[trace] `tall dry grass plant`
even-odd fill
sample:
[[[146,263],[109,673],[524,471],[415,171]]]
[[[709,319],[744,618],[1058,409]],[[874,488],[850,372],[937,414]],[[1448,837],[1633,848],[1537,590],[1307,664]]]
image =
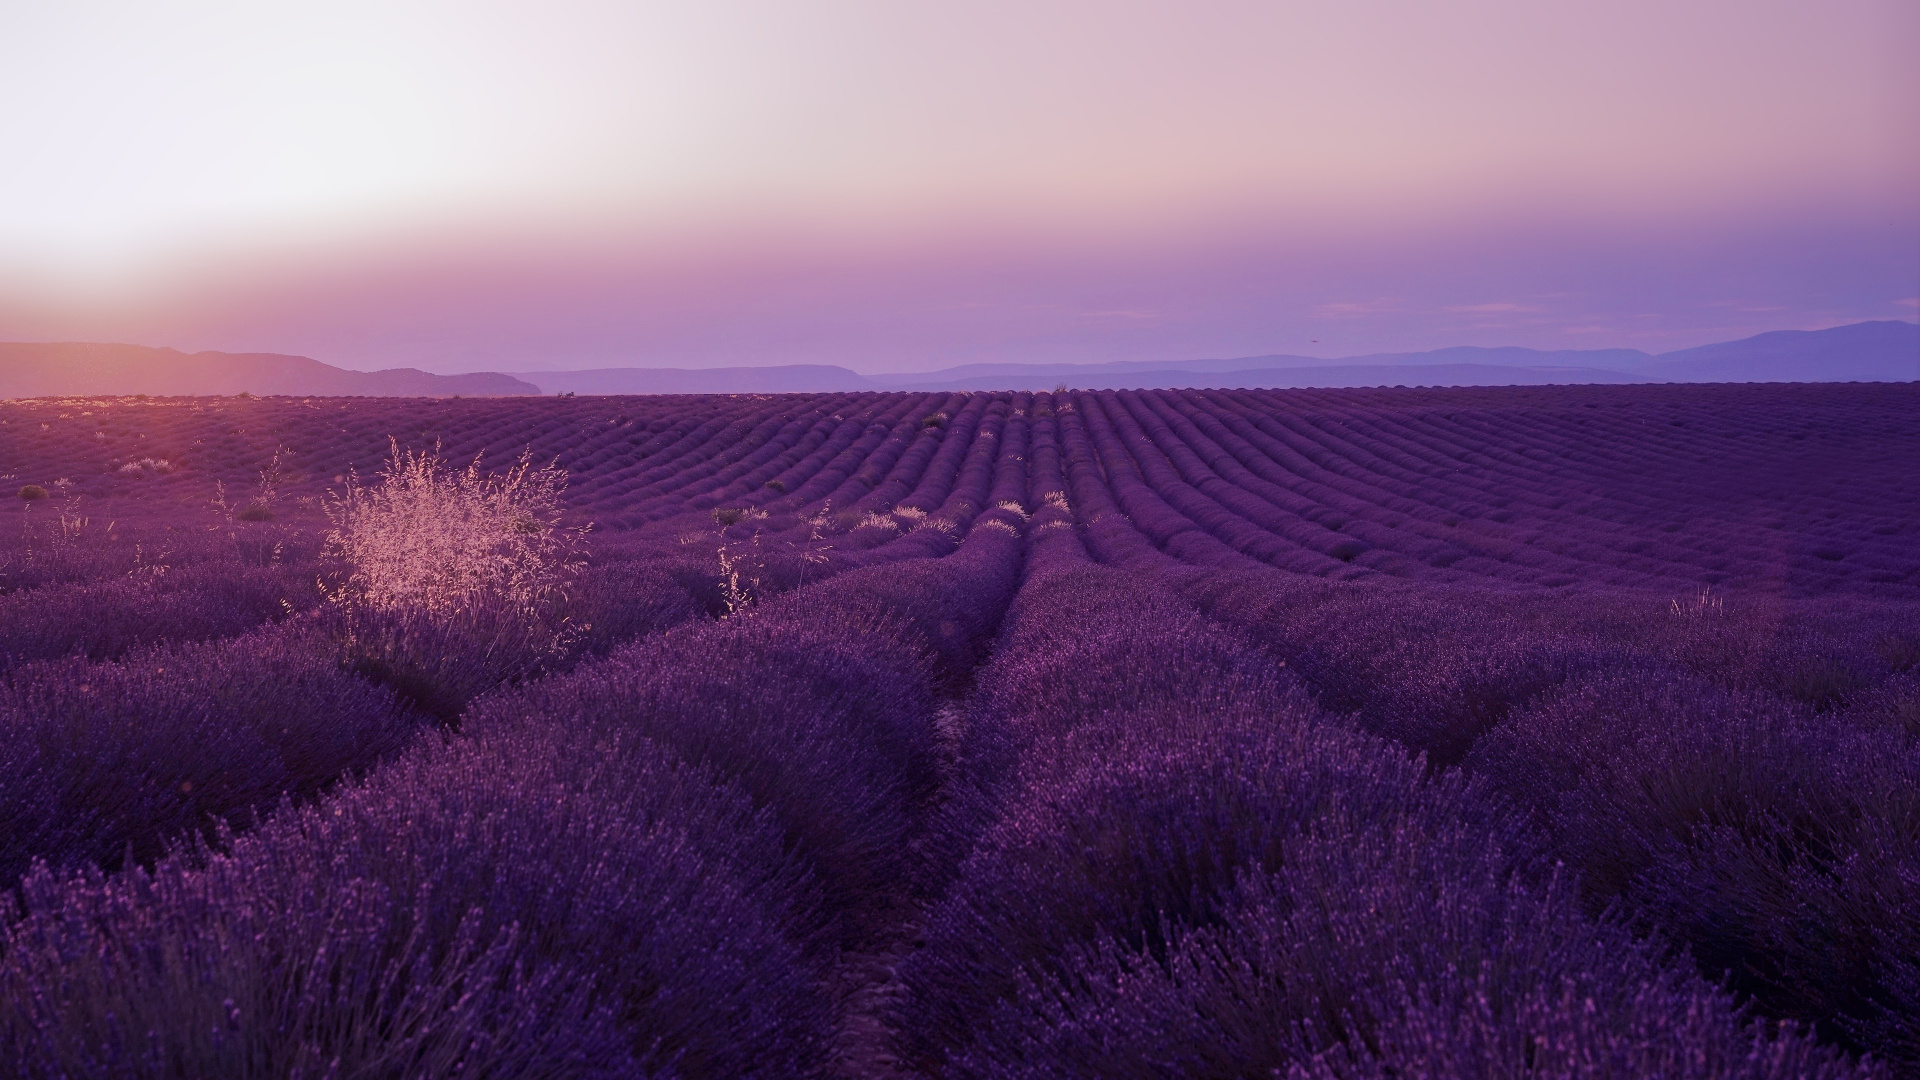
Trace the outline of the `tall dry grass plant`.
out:
[[[550,602],[563,591],[581,563],[585,529],[564,527],[558,502],[566,484],[566,472],[554,465],[534,469],[528,453],[502,475],[483,474],[477,459],[462,470],[449,469],[438,454],[400,449],[396,441],[379,483],[369,485],[350,475],[345,492],[329,499],[329,552],[352,568],[340,592],[354,603],[381,609],[401,608],[453,615],[480,598],[500,598],[531,608]]]
[[[401,449],[396,442],[379,481],[368,485],[351,475],[344,491],[329,497],[327,553],[343,572],[329,594],[328,611],[353,667],[391,685],[430,712],[451,719],[476,693],[532,675],[565,656],[585,629],[567,618],[568,589],[584,564],[585,528],[564,525],[560,504],[567,474],[554,464],[535,468],[528,452],[502,474],[483,473],[477,459],[463,469],[450,469],[437,453]]]

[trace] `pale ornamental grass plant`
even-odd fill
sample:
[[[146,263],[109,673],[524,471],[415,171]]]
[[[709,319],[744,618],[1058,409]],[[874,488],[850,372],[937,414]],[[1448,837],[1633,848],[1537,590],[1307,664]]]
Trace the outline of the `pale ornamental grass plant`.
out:
[[[344,492],[329,498],[327,552],[346,572],[329,594],[328,610],[352,666],[394,687],[431,712],[450,719],[478,692],[532,675],[564,657],[585,629],[566,618],[567,589],[584,564],[584,528],[564,525],[559,502],[567,477],[556,465],[534,468],[528,452],[503,474],[483,474],[477,459],[464,469],[450,469],[436,453],[402,450],[396,443],[379,483],[365,484],[350,476]]]

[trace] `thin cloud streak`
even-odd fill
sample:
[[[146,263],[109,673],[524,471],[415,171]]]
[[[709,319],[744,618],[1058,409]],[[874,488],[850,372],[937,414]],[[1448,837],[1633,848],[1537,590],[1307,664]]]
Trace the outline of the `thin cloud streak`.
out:
[[[1506,302],[1496,302],[1483,304],[1447,306],[1444,310],[1456,313],[1483,314],[1514,313],[1528,313],[1544,311],[1542,307]]]

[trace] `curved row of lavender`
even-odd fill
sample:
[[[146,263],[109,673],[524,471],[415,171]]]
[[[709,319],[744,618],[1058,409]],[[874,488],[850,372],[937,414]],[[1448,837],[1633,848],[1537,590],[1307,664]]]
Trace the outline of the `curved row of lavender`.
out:
[[[1920,459],[1920,386],[1845,385],[779,396],[417,402],[370,399],[79,399],[0,403],[0,468],[23,495],[0,544],[0,1074],[27,1076],[953,1077],[1920,1076]],[[452,493],[462,525],[408,525],[405,482]],[[457,603],[392,582],[436,558],[460,572]],[[492,521],[500,567],[448,552]]]

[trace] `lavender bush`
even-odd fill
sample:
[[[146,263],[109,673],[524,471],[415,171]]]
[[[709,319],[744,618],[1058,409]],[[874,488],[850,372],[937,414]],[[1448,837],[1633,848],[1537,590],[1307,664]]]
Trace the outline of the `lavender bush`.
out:
[[[230,817],[238,822],[283,796],[311,796],[344,774],[367,768],[407,743],[417,724],[390,693],[338,669],[314,635],[278,627],[222,642],[146,648],[112,663],[73,659],[25,664],[0,677],[0,756],[0,883],[16,882],[35,858],[59,866],[150,861],[171,841]]]
[[[777,833],[741,799],[644,744],[626,744],[603,760],[523,739],[425,746],[371,780],[211,849],[180,853],[149,872],[61,879],[41,870],[25,884],[24,913],[7,928],[0,977],[14,1006],[0,1023],[0,1054],[42,1075],[296,1075],[809,1076],[822,1068],[824,1016],[808,964],[781,933],[786,877]]]
[[[1920,999],[1913,998],[1911,914],[1920,908],[1920,759],[1902,733],[1850,725],[1764,693],[1728,694],[1691,677],[1645,667],[1584,678],[1517,716],[1478,748],[1472,764],[1523,799],[1551,827],[1597,903],[1623,898],[1629,911],[1690,948],[1707,974],[1727,977],[1771,1014],[1821,1026],[1825,1034],[1887,1057],[1914,1062]]]
[[[966,1077],[1047,1077],[1087,1073],[1106,1077],[1183,1078],[1275,1075],[1318,1079],[1401,1076],[1844,1077],[1877,1075],[1795,1033],[1749,1022],[1726,996],[1621,927],[1588,922],[1562,880],[1529,883],[1512,876],[1511,854],[1472,826],[1423,813],[1401,820],[1318,819],[1284,842],[1278,874],[1242,873],[1214,925],[1187,930],[1161,953],[1106,939],[1071,950],[1058,975],[1022,979],[1019,992],[998,1006],[945,1074]]]
[[[909,840],[939,785],[926,647],[905,636],[901,625],[885,620],[846,624],[756,618],[682,629],[641,641],[562,677],[534,682],[514,693],[481,700],[464,720],[463,730],[485,739],[532,724],[566,723],[598,737],[644,736],[740,788],[770,811],[817,874],[835,911],[850,920],[848,932],[897,903],[900,883],[911,879]]]
[[[321,595],[310,568],[281,566],[263,567],[201,564],[159,575],[32,590],[0,596],[0,668],[22,661],[80,655],[95,659],[114,658],[137,646],[228,637],[318,606]]]

